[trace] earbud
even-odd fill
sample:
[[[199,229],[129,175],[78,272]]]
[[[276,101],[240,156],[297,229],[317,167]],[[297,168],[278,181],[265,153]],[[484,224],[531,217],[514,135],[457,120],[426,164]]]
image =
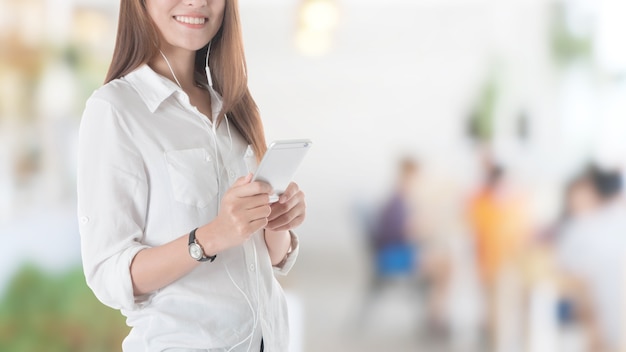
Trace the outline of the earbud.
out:
[[[208,83],[211,88],[213,87],[213,84],[210,70],[209,63],[209,58],[211,46],[211,42],[209,42],[206,56],[205,73],[206,71],[207,81]]]
[[[211,77],[210,69],[207,65],[205,68],[208,83],[210,87],[213,87],[213,85]]]

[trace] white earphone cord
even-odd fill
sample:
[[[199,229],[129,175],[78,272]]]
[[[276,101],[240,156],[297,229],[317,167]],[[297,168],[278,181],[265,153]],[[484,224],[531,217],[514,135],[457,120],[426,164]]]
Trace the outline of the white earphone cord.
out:
[[[225,262],[223,263],[226,271],[230,279],[233,284],[237,289],[245,298],[252,313],[254,323],[250,334],[243,339],[238,343],[233,346],[226,351],[231,352],[235,348],[239,346],[249,340],[247,351],[250,351],[252,345],[253,339],[259,320],[259,288],[258,265],[258,261],[256,247],[253,240],[252,244],[254,249],[255,259],[255,264],[257,267],[256,273],[257,303],[257,307],[256,312],[254,309],[250,300],[243,290],[237,285],[230,272]]]
[[[244,297],[252,313],[254,322],[252,330],[248,336],[226,351],[230,352],[235,348],[249,340],[247,351],[251,351],[250,350],[259,319],[259,288],[258,265],[256,246],[253,240],[253,243],[256,271],[257,307],[256,312],[250,300],[243,290],[237,285],[230,272],[226,263],[227,262],[223,262],[225,269],[230,280],[237,289]],[[219,153],[218,151],[217,136],[215,129],[216,123],[213,124],[214,140],[214,144],[216,155],[216,161],[218,188],[218,200],[221,200],[220,172]],[[206,58],[206,64],[205,69],[207,77],[207,81],[211,90],[213,85],[209,65],[209,57],[211,42],[209,42]],[[174,79],[180,88],[183,89],[175,74],[173,69],[164,53],[160,49],[160,53],[164,59]],[[224,113],[224,117],[226,122],[230,146],[228,156],[232,152],[233,142],[232,135],[230,129],[228,116]],[[218,213],[219,211],[219,201],[218,203]]]
[[[160,50],[159,50],[161,55],[164,59],[172,75],[178,86],[182,89],[182,86],[176,76],[173,69],[164,53]]]
[[[214,86],[213,85],[209,64],[209,55],[211,46],[211,42],[209,42],[207,51],[205,67],[205,70],[207,78],[207,82],[210,87]],[[161,55],[164,59],[174,79],[178,86],[182,89],[182,86],[177,78],[171,65],[169,61],[165,55],[162,51],[163,50],[159,50],[159,51]]]
[[[211,43],[210,41],[208,45],[207,52],[205,66],[205,70],[207,78],[207,82],[211,88],[213,85],[212,78],[211,76],[209,64],[209,56],[211,47]]]

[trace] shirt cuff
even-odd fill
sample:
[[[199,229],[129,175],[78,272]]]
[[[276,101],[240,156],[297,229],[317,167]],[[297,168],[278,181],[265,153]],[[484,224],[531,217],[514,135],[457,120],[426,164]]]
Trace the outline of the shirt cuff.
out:
[[[138,252],[149,247],[144,245],[138,245],[126,249],[114,256],[99,265],[97,271],[93,271],[86,278],[90,287],[101,302],[110,307],[127,311],[131,311],[139,309],[149,300],[150,295],[135,296],[131,277],[130,268],[133,259]]]
[[[274,272],[276,275],[283,276],[287,275],[295,263],[299,252],[299,243],[297,235],[293,232],[289,230],[291,241],[290,250],[285,257],[280,263],[273,267]]]

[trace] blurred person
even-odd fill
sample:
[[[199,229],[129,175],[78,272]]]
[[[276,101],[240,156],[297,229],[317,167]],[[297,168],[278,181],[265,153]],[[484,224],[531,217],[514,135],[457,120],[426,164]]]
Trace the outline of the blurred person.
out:
[[[561,216],[561,225],[564,226],[569,222],[575,219],[583,217],[597,209],[598,203],[598,196],[596,190],[590,177],[590,175],[585,174],[573,180],[567,187],[566,190],[563,213]]]
[[[573,303],[568,294],[559,293],[559,271],[555,261],[556,246],[561,228],[570,220],[594,209],[594,192],[591,186],[583,177],[575,179],[567,185],[564,194],[561,213],[554,222],[545,227],[539,227],[524,251],[522,261],[524,280],[524,294],[526,349],[530,351],[555,351],[557,344],[566,343],[568,352],[572,348],[581,348],[576,338],[578,326],[574,312]]]
[[[285,274],[291,269],[298,252],[298,242],[291,230],[301,224],[305,216],[304,193],[292,182],[277,202],[270,204],[271,186],[260,182],[252,182],[247,165],[259,161],[266,149],[262,121],[248,88],[237,0],[122,0],[116,46],[105,84],[94,93],[87,102],[80,128],[78,170],[78,207],[84,271],[88,284],[100,301],[121,311],[131,329],[123,344],[123,351],[263,351],[287,351],[289,334],[285,296],[273,273]]]
[[[562,212],[554,227],[548,231],[547,242],[556,257],[556,262],[553,269],[556,277],[560,277],[560,286],[559,300],[557,304],[557,319],[562,328],[566,328],[570,326],[576,327],[582,324],[587,331],[595,330],[591,321],[585,318],[585,314],[577,314],[577,311],[581,311],[589,310],[589,297],[579,291],[579,285],[573,277],[569,274],[562,274],[558,261],[558,252],[563,241],[561,241],[565,228],[578,219],[583,218],[597,210],[598,205],[597,196],[592,183],[587,173],[583,173],[575,178],[567,184],[565,188],[562,206]],[[576,307],[577,302],[579,306],[586,306],[582,309]]]
[[[468,218],[470,229],[473,235],[476,254],[477,265],[485,299],[486,315],[485,326],[489,343],[494,350],[511,343],[502,341],[503,336],[511,336],[509,332],[500,331],[510,329],[510,320],[503,321],[502,318],[510,319],[508,312],[500,311],[505,307],[509,309],[516,309],[509,303],[517,297],[516,271],[529,230],[527,205],[522,195],[506,182],[504,169],[488,156],[483,160],[484,183],[471,198],[468,207]]]
[[[428,243],[420,233],[421,203],[418,198],[418,191],[422,171],[420,163],[411,157],[405,157],[399,161],[397,178],[392,192],[381,208],[378,214],[372,214],[375,220],[370,223],[372,234],[372,252],[375,264],[375,271],[370,289],[370,296],[369,301],[380,292],[389,279],[405,278],[411,281],[416,280],[426,289],[427,321],[430,333],[440,333],[445,331],[444,305],[449,278],[449,263],[441,254],[428,248]]]
[[[575,219],[583,217],[597,209],[598,204],[597,195],[588,173],[588,170],[578,175],[565,184],[562,194],[562,200],[560,204],[560,213],[552,224],[539,234],[539,241],[551,247],[556,247],[559,243],[560,239],[563,235],[563,229],[571,222]]]
[[[400,163],[398,177],[393,192],[382,208],[377,221],[373,239],[374,249],[376,254],[377,272],[380,277],[400,273],[413,273],[418,249],[415,243],[414,224],[412,217],[414,203],[410,197],[419,168],[418,163],[410,158],[405,158]]]
[[[362,201],[357,203],[357,210],[358,220],[366,234],[368,250],[373,267],[364,300],[357,315],[357,327],[361,327],[369,321],[369,314],[372,309],[374,301],[378,299],[383,290],[392,282],[408,279],[411,283],[415,279],[417,248],[415,243],[414,228],[411,217],[413,212],[413,203],[410,196],[419,167],[415,160],[407,157],[400,160],[398,167],[398,171],[391,195],[385,200],[381,207],[377,204],[369,207],[365,206]]]
[[[580,320],[586,331],[589,340],[590,350],[594,352],[623,351],[626,346],[624,339],[624,332],[626,321],[624,314],[626,289],[626,206],[620,196],[622,181],[619,173],[592,167],[569,188],[569,216],[565,222],[559,236],[557,253],[559,266],[563,271],[563,285],[566,297],[574,304],[574,315]]]

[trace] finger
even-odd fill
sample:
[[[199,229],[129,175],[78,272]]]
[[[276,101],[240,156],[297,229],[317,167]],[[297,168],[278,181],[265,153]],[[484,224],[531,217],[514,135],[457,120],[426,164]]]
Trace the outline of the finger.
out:
[[[250,183],[253,177],[252,173],[248,173],[246,176],[240,177],[243,186],[244,185]]]
[[[271,204],[270,203],[271,208],[271,212],[269,216],[268,217],[268,221],[270,221],[270,222],[283,215],[289,209],[287,209],[276,202]]]
[[[250,173],[245,176],[239,177],[231,186],[231,188],[243,186],[251,182],[253,175]]]
[[[269,194],[273,193],[273,189],[271,185],[268,183],[261,181],[255,181],[250,184],[250,187],[254,190],[259,194],[260,194],[264,193]]]
[[[242,198],[248,197],[261,194],[271,194],[273,191],[271,186],[267,183],[258,181],[254,181],[247,184],[242,185],[238,187],[233,190],[235,196]]]
[[[268,227],[271,229],[275,229],[281,227],[290,223],[295,219],[300,216],[304,215],[305,211],[305,207],[304,203],[298,203],[295,207],[283,214],[276,218],[272,220],[268,220]]]
[[[289,223],[282,226],[274,227],[276,228],[271,228],[269,226],[269,222],[266,228],[269,228],[273,231],[280,231],[291,230],[297,227],[302,224],[305,218],[305,214],[302,215],[295,218]]]
[[[271,221],[286,213],[295,207],[299,203],[304,201],[304,193],[299,191],[285,203],[281,203],[277,202],[272,204],[272,213],[268,220]]]
[[[261,219],[267,219],[271,212],[271,210],[270,206],[266,204],[252,209],[247,210],[245,214],[246,218],[251,222]]]
[[[259,194],[257,195],[256,195],[245,198],[245,209],[250,210],[248,209],[252,209],[265,205],[269,205],[270,198],[269,194]]]
[[[248,224],[248,228],[250,233],[251,234],[267,226],[267,218],[262,218],[260,219],[259,219],[252,221]]]
[[[277,201],[281,204],[284,204],[296,194],[299,192],[299,188],[297,184],[293,182],[291,182],[285,191],[281,194],[279,200]]]

